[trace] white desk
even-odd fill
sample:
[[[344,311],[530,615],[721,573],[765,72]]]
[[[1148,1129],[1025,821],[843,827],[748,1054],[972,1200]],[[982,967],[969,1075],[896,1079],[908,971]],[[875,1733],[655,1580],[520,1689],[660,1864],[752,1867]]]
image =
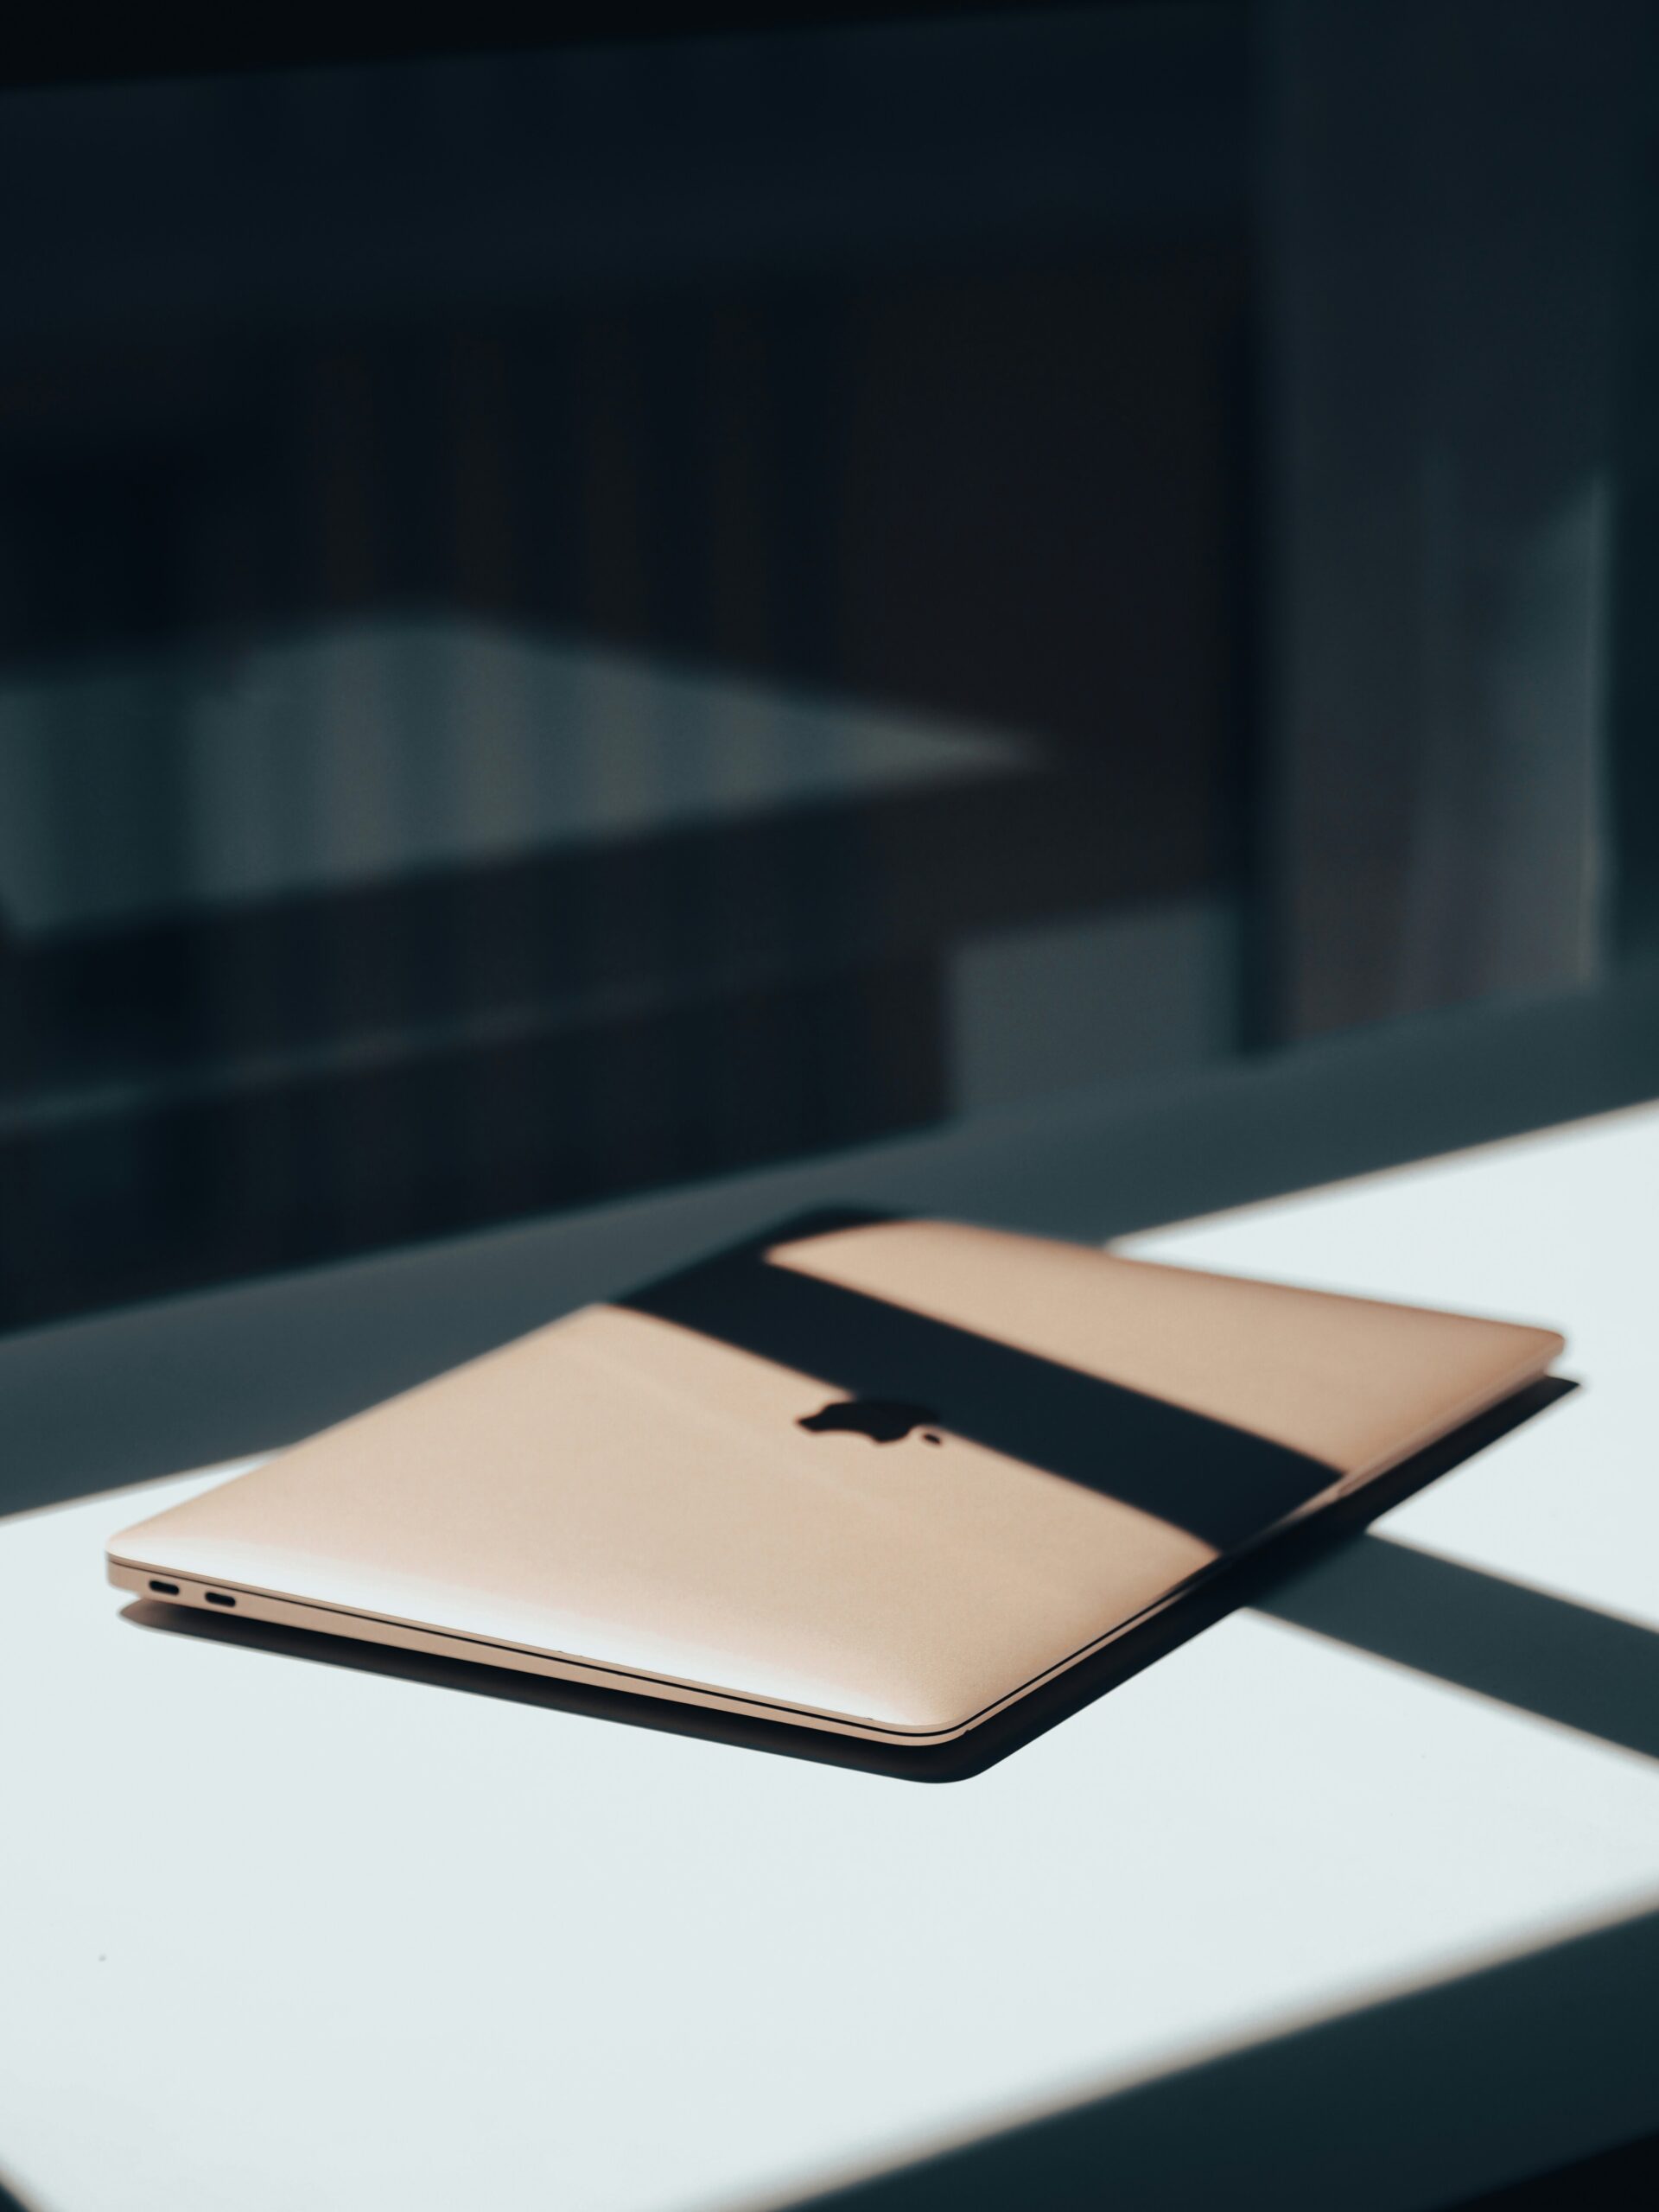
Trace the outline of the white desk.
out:
[[[208,1478],[196,1475],[0,1522],[0,2176],[39,2212],[257,2212],[715,2207],[775,2203],[1089,2100],[1103,2202],[1428,2205],[1659,2122],[1652,1910],[1659,1902],[1659,1761],[1257,1611],[1238,1612],[976,1779],[933,1788],[136,1626],[100,1576],[106,1532]],[[1561,1323],[1585,1388],[1389,1516],[1385,1537],[1559,1594],[1595,1649],[1634,1649],[1630,1622],[1659,1630],[1659,1492],[1651,1441],[1659,1229],[1659,1110],[1647,1109],[1133,1241],[1161,1256]],[[1312,1578],[1389,1560],[1374,1535]],[[1325,2049],[1364,2059],[1319,2069]]]

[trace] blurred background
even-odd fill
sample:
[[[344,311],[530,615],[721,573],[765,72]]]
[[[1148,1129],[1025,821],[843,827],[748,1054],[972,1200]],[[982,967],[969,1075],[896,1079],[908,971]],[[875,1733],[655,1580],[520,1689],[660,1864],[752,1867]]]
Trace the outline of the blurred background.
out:
[[[851,10],[784,30],[749,14],[574,24],[541,46],[423,51],[65,49],[19,60],[0,107],[0,1330],[73,1314],[1189,1072],[1439,1012],[1629,995],[1659,953],[1659,99],[1654,20],[1635,0],[1219,1],[1217,4]]]

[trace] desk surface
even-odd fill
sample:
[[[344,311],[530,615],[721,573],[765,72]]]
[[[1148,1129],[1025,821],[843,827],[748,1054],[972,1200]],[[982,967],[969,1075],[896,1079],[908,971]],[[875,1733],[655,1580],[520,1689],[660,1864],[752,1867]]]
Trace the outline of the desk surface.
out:
[[[0,1845],[0,2176],[39,2212],[361,2208],[675,2208],[783,2202],[1051,2112],[1097,2114],[1099,2170],[1135,2205],[1232,2201],[1390,2206],[1429,2205],[1659,2120],[1649,1917],[1659,1904],[1659,1707],[1643,1704],[1659,1630],[1659,1497],[1648,1432],[1659,1206],[1659,1110],[1647,1109],[1131,1241],[1157,1256],[1560,1324],[1581,1389],[1411,1501],[1262,1610],[1240,1611],[976,1778],[933,1787],[137,1626],[100,1577],[107,1532],[218,1476],[184,1477],[0,1522],[0,1754],[10,1799]],[[1234,2062],[1316,2049],[1359,2019],[1382,2024],[1370,2060],[1319,2090],[1324,2127],[1294,2126],[1299,2075],[1217,2107]],[[1586,1699],[1505,1666],[1510,1599],[1568,1626],[1562,1665],[1586,1669]],[[1560,1719],[1596,1710],[1597,1683],[1637,1685],[1605,1733]],[[1112,2131],[1149,2083],[1172,2088],[1151,2134]],[[1459,1991],[1497,1989],[1472,2051]]]

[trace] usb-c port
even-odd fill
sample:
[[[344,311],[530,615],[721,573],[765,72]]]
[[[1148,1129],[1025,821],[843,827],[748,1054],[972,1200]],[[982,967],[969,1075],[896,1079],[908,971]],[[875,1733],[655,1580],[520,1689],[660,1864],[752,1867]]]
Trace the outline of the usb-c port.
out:
[[[149,1580],[149,1586],[151,1591],[166,1595],[175,1595],[179,1593],[179,1586],[175,1582],[152,1578]]]
[[[213,1591],[204,1592],[207,1604],[227,1607],[233,1607],[237,1602],[233,1596]]]

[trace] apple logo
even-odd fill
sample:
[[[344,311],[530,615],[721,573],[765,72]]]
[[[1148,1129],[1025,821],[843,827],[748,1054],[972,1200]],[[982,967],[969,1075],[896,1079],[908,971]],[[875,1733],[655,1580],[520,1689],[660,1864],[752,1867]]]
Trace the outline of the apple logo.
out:
[[[834,1401],[816,1413],[801,1418],[797,1425],[814,1433],[843,1433],[864,1435],[878,1445],[890,1444],[907,1437],[914,1429],[922,1428],[924,1442],[938,1446],[942,1439],[931,1431],[938,1418],[931,1409],[908,1402],[871,1398]]]

